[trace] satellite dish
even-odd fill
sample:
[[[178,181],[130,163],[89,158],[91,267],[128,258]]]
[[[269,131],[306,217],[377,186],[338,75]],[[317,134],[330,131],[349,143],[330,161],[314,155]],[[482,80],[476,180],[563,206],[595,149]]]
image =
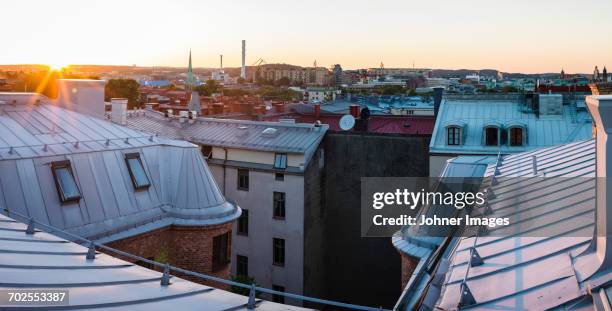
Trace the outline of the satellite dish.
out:
[[[341,129],[347,131],[353,128],[355,124],[355,119],[352,115],[348,114],[342,117],[339,122],[339,125]]]
[[[265,110],[269,110],[268,111],[272,109],[272,106],[268,105],[266,105],[265,108]]]

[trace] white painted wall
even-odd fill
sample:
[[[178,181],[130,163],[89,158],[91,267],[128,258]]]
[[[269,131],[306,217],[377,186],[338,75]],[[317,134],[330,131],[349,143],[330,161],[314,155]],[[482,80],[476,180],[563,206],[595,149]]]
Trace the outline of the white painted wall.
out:
[[[303,294],[304,236],[304,180],[303,176],[285,174],[284,181],[276,181],[274,172],[258,171],[250,170],[249,175],[249,191],[237,190],[237,168],[226,167],[225,196],[237,202],[240,207],[249,211],[249,236],[237,235],[237,222],[234,227],[232,241],[232,275],[236,275],[236,254],[249,257],[249,273],[260,286],[271,288],[272,284],[284,286],[287,292]],[[279,220],[273,219],[273,191],[286,192],[286,220]],[[278,267],[273,265],[273,256],[272,243],[274,237],[285,239],[285,267]],[[213,176],[223,190],[223,169],[221,165],[209,164]],[[273,153],[268,153],[268,157],[273,158]]]

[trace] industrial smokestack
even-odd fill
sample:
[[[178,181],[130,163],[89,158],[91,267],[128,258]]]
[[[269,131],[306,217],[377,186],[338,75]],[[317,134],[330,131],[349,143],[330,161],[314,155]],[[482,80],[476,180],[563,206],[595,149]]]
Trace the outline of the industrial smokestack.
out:
[[[223,69],[223,56],[221,53],[220,58],[220,69]]]
[[[244,79],[246,79],[246,41],[244,40],[242,40],[242,64],[240,77]]]

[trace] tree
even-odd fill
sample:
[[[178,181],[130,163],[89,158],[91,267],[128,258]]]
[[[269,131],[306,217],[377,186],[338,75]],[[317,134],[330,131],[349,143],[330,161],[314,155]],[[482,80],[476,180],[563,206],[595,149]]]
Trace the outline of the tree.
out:
[[[109,102],[111,98],[124,98],[128,99],[128,109],[132,109],[136,107],[140,106],[139,99],[140,99],[139,90],[139,83],[132,79],[110,79],[107,83],[105,87],[105,100]]]

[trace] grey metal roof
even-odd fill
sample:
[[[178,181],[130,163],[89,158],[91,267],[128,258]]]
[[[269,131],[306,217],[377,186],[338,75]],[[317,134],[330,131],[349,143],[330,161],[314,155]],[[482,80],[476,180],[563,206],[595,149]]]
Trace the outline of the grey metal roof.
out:
[[[478,237],[475,248],[484,260],[484,265],[471,267],[467,276],[467,284],[477,303],[469,308],[478,309],[531,309],[570,308],[578,299],[590,298],[588,291],[590,280],[580,280],[575,272],[572,258],[587,248],[592,239],[595,202],[595,186],[592,177],[595,177],[595,140],[588,140],[534,151],[503,156],[497,168],[498,183],[491,188],[496,194],[495,198],[488,200],[493,213],[487,217],[510,217],[513,229],[520,233],[511,236],[494,234],[494,229],[489,229],[490,234]],[[435,276],[423,270],[409,285],[414,291],[404,293],[401,303],[407,309],[414,305],[419,297],[427,290],[421,303],[440,309],[456,309],[460,301],[461,283],[466,273],[471,248],[474,244],[474,237],[454,238],[438,266],[443,276],[431,285],[427,283]],[[496,171],[495,164],[489,164],[484,171],[482,165],[491,159],[475,157],[460,157],[455,161],[450,161],[445,170],[445,177],[459,177],[490,176]],[[503,177],[542,177],[569,177],[560,182],[542,182],[536,186]],[[540,237],[529,234],[530,230],[548,230],[545,232],[563,232]],[[597,278],[599,284],[612,281],[612,272]],[[402,246],[400,239],[405,238],[399,233],[393,238],[394,244]],[[552,200],[556,197],[563,196],[563,200]],[[564,232],[576,232],[568,237]],[[461,165],[461,170],[450,167]],[[427,257],[424,262],[432,259]]]
[[[184,139],[201,144],[233,148],[277,152],[311,154],[315,150],[327,131],[328,125],[324,124],[317,128],[312,124],[295,124],[289,123],[203,118],[197,118],[197,120],[184,120],[182,123],[179,117],[165,118],[161,113],[147,110],[140,113],[134,113],[127,118],[128,127],[167,137]],[[276,129],[275,135],[265,135],[261,133],[268,128]]]
[[[248,297],[211,287],[195,283],[176,277],[171,277],[171,285],[167,286],[160,285],[162,273],[133,264],[99,252],[94,260],[86,260],[87,248],[42,231],[29,235],[25,233],[27,225],[0,214],[0,290],[32,288],[51,289],[63,289],[69,291],[69,306],[60,306],[55,309],[139,310],[246,310]],[[260,300],[256,310],[303,310],[302,308]],[[10,307],[0,305],[0,310]]]
[[[500,151],[504,154],[523,152],[540,148],[553,146],[592,138],[590,114],[585,110],[568,105],[563,106],[563,114],[559,116],[542,115],[538,118],[535,114],[521,111],[519,101],[487,100],[444,100],[440,107],[430,145],[430,153],[455,154],[496,154]],[[518,147],[505,145],[499,146],[486,146],[482,144],[483,128],[492,122],[507,127],[520,124],[526,128],[527,138],[526,145]],[[447,146],[445,127],[453,124],[464,126],[466,131],[463,136],[461,145]]]
[[[224,223],[239,216],[241,210],[223,197],[197,147],[187,142],[154,137],[150,134],[120,126],[107,121],[43,103],[39,104],[0,104],[0,206],[26,214],[39,221],[88,237],[107,237],[138,228],[152,229],[170,224],[183,225],[202,225]],[[70,160],[73,172],[82,196],[78,202],[69,204],[60,203],[50,165],[51,161]],[[124,153],[140,152],[144,168],[151,182],[151,187],[135,192],[124,157]]]

